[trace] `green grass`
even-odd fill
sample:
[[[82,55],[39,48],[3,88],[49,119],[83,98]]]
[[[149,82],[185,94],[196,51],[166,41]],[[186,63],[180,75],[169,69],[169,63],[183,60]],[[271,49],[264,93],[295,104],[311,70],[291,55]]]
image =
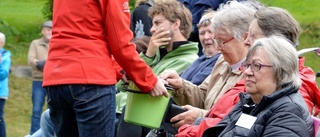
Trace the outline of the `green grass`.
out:
[[[7,38],[5,48],[12,52],[12,67],[19,65],[27,65],[27,57],[28,47],[32,39],[40,37],[40,33],[41,25],[45,20],[41,12],[44,0],[0,0],[0,20],[5,22],[6,26],[0,27],[0,31],[6,34]],[[11,73],[9,77],[10,94],[9,98],[6,103],[5,108],[5,116],[7,132],[7,137],[22,137],[29,133],[30,127],[30,123],[31,111],[32,107],[31,96],[31,80],[24,78],[17,78]]]
[[[42,8],[45,1],[43,0],[0,0],[0,19],[4,20],[8,24],[3,29],[5,30],[0,30],[1,31],[6,34],[7,38],[7,42],[5,48],[13,52],[13,65],[28,64],[26,59],[28,47],[32,39],[40,37],[40,33],[41,25],[45,20],[42,15]]]
[[[31,81],[30,79],[22,78],[18,78],[14,76],[11,74],[9,78],[10,80],[10,97],[6,103],[5,106],[5,116],[7,136],[10,137],[22,137],[27,134],[29,133],[30,127],[31,107],[32,109],[31,103],[32,105],[31,98]]]
[[[12,58],[13,62],[12,63],[13,67],[19,65],[27,65],[27,53],[28,47],[32,39],[40,37],[40,25],[46,20],[42,15],[42,7],[46,0],[0,0],[0,21],[3,20],[9,25],[1,28],[1,23],[0,25],[0,31],[7,33],[7,41],[5,48],[9,49],[13,54]],[[10,96],[5,107],[5,118],[7,126],[7,137],[22,137],[29,133],[31,110],[31,80],[24,78],[18,78],[10,74]],[[266,4],[272,6],[276,6],[284,8],[291,12],[294,17],[299,21],[303,29],[303,32],[300,38],[300,44],[299,49],[310,47],[320,47],[320,14],[317,14],[320,4],[315,0],[261,0]],[[315,71],[320,71],[320,57],[318,57],[312,53],[308,53],[304,55],[306,58],[306,65],[311,67]],[[317,78],[318,85],[320,85],[320,78]]]

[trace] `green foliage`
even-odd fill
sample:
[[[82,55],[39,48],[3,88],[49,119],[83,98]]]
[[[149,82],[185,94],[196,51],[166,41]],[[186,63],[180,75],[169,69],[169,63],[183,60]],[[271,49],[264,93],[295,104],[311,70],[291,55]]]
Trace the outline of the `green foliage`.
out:
[[[0,20],[0,31],[5,34],[7,35],[5,36],[14,36],[12,37],[19,35],[19,31],[16,29],[11,27],[5,20],[1,19]]]
[[[49,20],[52,20],[52,16],[53,6],[53,0],[47,0],[47,1],[44,5],[42,9],[42,12],[45,18]]]
[[[27,64],[26,59],[27,55],[28,47],[32,40],[40,37],[41,25],[45,20],[41,12],[41,8],[44,4],[44,0],[1,0],[0,5],[0,31],[6,35],[6,43],[5,48],[11,51],[13,55],[12,58],[12,64],[14,65]]]

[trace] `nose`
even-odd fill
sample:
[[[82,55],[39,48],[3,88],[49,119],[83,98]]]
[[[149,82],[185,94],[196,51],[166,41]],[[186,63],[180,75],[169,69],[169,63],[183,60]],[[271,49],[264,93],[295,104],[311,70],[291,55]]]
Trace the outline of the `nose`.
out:
[[[207,40],[211,38],[212,38],[212,34],[211,36],[210,34],[206,32],[204,36],[205,39]]]
[[[247,69],[243,70],[244,74],[248,76],[249,75],[253,75],[253,72],[250,65]]]
[[[155,25],[153,25],[150,30],[151,33],[153,34],[156,30],[157,29],[153,26]]]

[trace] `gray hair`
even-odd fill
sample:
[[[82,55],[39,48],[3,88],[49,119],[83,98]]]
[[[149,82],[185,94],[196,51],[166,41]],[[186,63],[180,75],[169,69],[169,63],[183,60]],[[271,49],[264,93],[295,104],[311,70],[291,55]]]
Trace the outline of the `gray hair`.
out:
[[[6,38],[4,34],[1,32],[0,33],[0,42],[6,43],[5,42]]]
[[[236,1],[230,1],[225,4],[220,6],[218,10],[215,14],[214,19],[211,20],[213,29],[215,33],[219,32],[223,34],[232,35],[235,39],[239,40],[241,39],[243,34],[247,32],[250,25],[250,24],[254,18],[254,16],[255,10]]]
[[[238,2],[248,7],[253,9],[254,11],[255,9],[255,12],[261,9],[267,7],[259,1],[257,0],[243,0],[245,1],[240,1]]]
[[[210,26],[208,25],[211,25],[211,20],[213,19],[215,11],[211,9],[206,9],[208,10],[205,10],[200,20],[197,25],[198,28]]]
[[[296,88],[299,88],[301,84],[301,80],[299,74],[298,55],[295,48],[294,47],[285,37],[273,35],[272,36],[263,38],[257,39],[250,48],[248,53],[247,56],[246,60],[251,59],[255,51],[256,51],[261,48],[262,48],[266,51],[273,66],[273,70],[275,74],[277,82],[277,87],[280,88],[284,86],[289,84]]]

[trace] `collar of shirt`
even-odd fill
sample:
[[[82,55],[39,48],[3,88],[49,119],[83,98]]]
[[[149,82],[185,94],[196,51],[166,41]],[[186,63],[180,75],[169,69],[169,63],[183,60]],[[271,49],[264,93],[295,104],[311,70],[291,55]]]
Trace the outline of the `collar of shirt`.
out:
[[[176,49],[182,45],[187,44],[190,42],[188,41],[176,41],[171,44],[173,44],[172,47],[172,51]],[[161,58],[163,58],[166,54],[170,52],[171,51],[168,52],[166,48],[161,48],[159,49]]]
[[[231,65],[232,71],[234,71],[239,70],[242,64],[246,59],[246,58],[243,59],[238,62],[238,63]]]

